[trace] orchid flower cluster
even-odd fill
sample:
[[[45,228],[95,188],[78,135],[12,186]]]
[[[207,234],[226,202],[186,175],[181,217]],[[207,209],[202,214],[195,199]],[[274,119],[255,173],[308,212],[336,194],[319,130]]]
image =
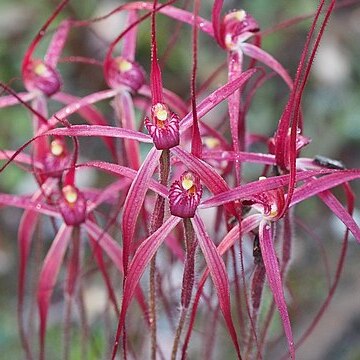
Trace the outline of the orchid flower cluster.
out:
[[[360,178],[360,170],[345,169],[341,163],[324,157],[302,158],[301,151],[311,140],[304,134],[307,120],[301,109],[302,98],[316,52],[336,2],[320,0],[299,58],[298,69],[294,76],[271,54],[262,47],[262,31],[255,15],[242,8],[226,12],[222,0],[213,0],[211,20],[201,17],[201,1],[188,2],[182,7],[176,0],[160,3],[156,1],[130,1],[97,18],[84,20],[67,18],[54,25],[66,11],[69,0],[63,0],[36,35],[23,59],[21,72],[24,92],[16,92],[4,83],[0,83],[5,94],[0,97],[0,108],[21,105],[30,113],[33,133],[20,149],[1,149],[1,176],[6,176],[7,166],[14,164],[33,176],[38,188],[29,195],[0,193],[0,205],[24,209],[18,231],[19,272],[18,279],[18,311],[20,339],[27,359],[54,358],[46,341],[53,292],[64,281],[63,359],[71,358],[73,332],[80,327],[83,357],[91,351],[92,328],[87,319],[83,293],[90,272],[100,273],[107,300],[104,312],[110,320],[103,330],[103,337],[108,336],[98,358],[125,358],[178,359],[193,358],[196,338],[204,340],[209,348],[199,358],[207,358],[216,352],[215,332],[224,328],[232,344],[232,359],[261,359],[265,353],[272,321],[278,314],[281,320],[284,358],[296,359],[296,350],[309,335],[329,303],[338,284],[346,249],[339,262],[339,270],[326,299],[314,321],[304,335],[294,339],[286,296],[286,279],[294,236],[294,206],[316,195],[345,225],[347,230],[343,242],[345,250],[349,231],[360,243],[360,230],[352,216],[355,198],[348,182]],[[63,91],[67,84],[58,68],[70,33],[106,20],[119,13],[127,17],[122,32],[109,44],[103,58],[85,58],[73,53],[69,60],[87,63],[102,75],[107,88],[80,97]],[[161,29],[157,22],[160,17],[171,18],[178,28],[190,26],[189,52],[192,57],[192,68],[189,77],[189,102],[166,87],[162,74],[166,67],[158,52],[157,39]],[[287,101],[271,137],[250,133],[247,128],[247,115],[258,90],[274,75],[286,85]],[[36,297],[38,312],[38,341],[34,340],[26,315],[26,286],[29,276],[28,266],[32,248],[39,240],[36,229],[43,218],[48,219],[55,235],[49,245],[37,278]],[[217,50],[225,61],[201,88],[197,85],[199,37],[206,37],[217,45]],[[84,162],[87,153],[82,141],[83,136],[99,139],[109,160],[92,159]],[[149,58],[136,58],[138,27],[149,26]],[[105,173],[110,180],[102,187],[82,187],[80,180],[86,171]],[[244,164],[262,165],[257,178],[247,179],[243,170]],[[38,45],[48,36],[52,37],[44,57],[39,55]],[[343,204],[331,191],[342,185],[347,204]],[[214,78],[219,71],[227,73],[227,80],[215,88]],[[112,119],[97,105],[105,101],[113,107]],[[178,45],[176,31],[167,49],[170,53]],[[250,151],[259,142],[266,150],[262,153]],[[224,118],[222,122],[214,121],[213,109]],[[182,282],[173,278],[181,268]],[[58,103],[58,111],[51,112],[53,102]],[[166,337],[159,327],[167,323]],[[55,26],[54,32],[49,35],[49,28]]]

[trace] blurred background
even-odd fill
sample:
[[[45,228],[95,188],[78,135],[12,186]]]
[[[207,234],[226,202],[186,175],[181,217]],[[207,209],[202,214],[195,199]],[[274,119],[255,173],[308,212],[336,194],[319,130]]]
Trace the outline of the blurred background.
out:
[[[319,154],[342,161],[349,168],[360,168],[360,2],[337,10],[333,14],[315,61],[303,100],[304,134],[313,140],[303,152],[301,156],[312,157]],[[325,298],[328,290],[328,283],[324,263],[328,266],[333,280],[345,229],[319,200],[313,199],[300,205],[296,211],[297,230],[288,282],[288,298],[291,305],[291,316],[296,339],[306,329]],[[360,360],[360,284],[359,269],[360,245],[351,237],[343,275],[338,289],[326,313],[311,336],[298,351],[298,360]],[[226,11],[243,7],[257,19],[262,31],[268,32],[263,41],[263,48],[275,57],[294,76],[311,20],[305,20],[278,31],[269,31],[283,21],[314,11],[317,2],[274,0],[270,5],[268,0],[244,0],[240,1],[225,1]],[[9,84],[17,91],[23,91],[20,71],[22,58],[30,42],[58,3],[51,0],[0,0],[0,81]],[[18,258],[16,240],[21,210],[0,208],[0,359],[23,359],[23,354],[19,348],[16,309]],[[274,77],[257,92],[247,120],[250,131],[271,136],[287,99],[286,89],[278,78]],[[94,24],[89,28],[72,31],[63,56],[76,54],[102,60],[110,41],[116,37],[124,26],[124,16],[116,15],[109,21]],[[189,26],[183,26],[175,47],[168,57],[163,71],[165,85],[186,100],[190,94],[189,82],[191,67],[190,45],[191,33]],[[30,115],[19,105],[0,110],[0,149],[15,149],[31,137]],[[106,87],[101,70],[88,65],[64,62],[59,65],[67,92],[80,96]],[[225,58],[223,52],[205,35],[199,34],[199,64],[198,81],[199,87]],[[103,14],[119,5],[118,1],[72,0],[59,18],[71,17],[85,19]],[[34,181],[16,166],[10,166],[0,177],[0,191],[4,193],[26,193],[35,188]],[[149,21],[139,27],[137,59],[145,68],[149,69]],[[158,15],[158,30],[159,53],[163,54],[174,31],[174,21]],[[54,345],[54,360],[60,343],[57,338],[59,331],[55,321],[50,327],[48,341]],[[283,350],[270,342],[266,359],[278,359]],[[212,1],[203,1],[201,15],[210,19]],[[101,306],[101,296],[94,288],[89,296],[94,300],[92,307]],[[36,53],[42,56],[50,38],[45,37]],[[97,185],[104,181],[89,174],[88,185]],[[212,86],[224,83],[226,76],[224,71],[216,79]],[[95,145],[85,156],[92,158],[99,152]],[[353,183],[354,192],[359,195],[359,183]],[[79,352],[73,351],[73,359],[81,359]],[[112,118],[111,107],[102,110]],[[59,106],[51,103],[51,110],[56,110]],[[31,268],[36,269],[37,265],[34,259]],[[248,177],[255,176],[249,169]],[[359,221],[360,210],[355,213]]]

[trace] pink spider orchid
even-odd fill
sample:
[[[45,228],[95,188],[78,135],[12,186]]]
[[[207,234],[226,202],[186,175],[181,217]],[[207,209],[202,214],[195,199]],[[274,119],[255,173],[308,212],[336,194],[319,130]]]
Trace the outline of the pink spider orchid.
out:
[[[114,290],[110,284],[108,277],[108,271],[104,264],[103,253],[107,254],[117,270],[122,274],[123,270],[122,257],[123,259],[122,249],[110,235],[98,225],[93,213],[103,202],[110,202],[112,193],[123,189],[127,182],[122,181],[111,186],[100,193],[93,190],[80,190],[75,184],[75,169],[73,166],[63,177],[61,186],[56,190],[57,178],[49,178],[40,185],[40,189],[31,197],[0,194],[0,203],[4,205],[13,206],[25,209],[19,229],[20,270],[19,275],[19,316],[23,316],[22,312],[27,261],[37,222],[41,214],[49,216],[62,222],[46,256],[41,269],[37,290],[38,304],[40,319],[40,359],[45,359],[45,339],[47,323],[47,319],[51,298],[61,266],[68,248],[71,255],[68,264],[68,277],[66,288],[70,303],[68,305],[71,312],[71,302],[76,293],[75,285],[79,280],[79,275],[81,263],[81,254],[79,244],[79,234],[80,228],[88,234],[90,241],[90,248],[107,285],[109,296],[116,310],[118,309]],[[23,345],[28,358],[33,359],[33,354],[26,333],[25,325],[21,322],[21,329]],[[136,296],[143,311],[147,312],[146,305],[140,287],[136,291]],[[29,164],[36,165],[20,153],[17,159]],[[135,171],[125,171],[124,176],[132,180],[135,176]],[[68,344],[65,344],[64,353],[69,351]],[[43,171],[41,162],[38,171]],[[72,242],[77,245],[70,245]]]
[[[125,262],[129,255],[129,245],[135,229],[135,220],[138,216],[146,192],[149,186],[149,181],[156,167],[160,154],[159,150],[153,149],[149,153],[139,170],[131,186],[125,201],[123,216],[123,227],[124,269],[126,268]],[[49,130],[37,137],[45,137],[45,135],[50,135],[55,137],[70,136],[99,136],[114,137],[121,137],[127,139],[146,142],[152,142],[151,138],[143,134],[131,130],[102,126],[95,126],[77,125],[68,127]],[[238,78],[220,88],[199,104],[196,108],[196,113],[199,118],[203,116],[214,107],[247,81],[257,70],[251,70],[243,74]],[[210,170],[201,165],[190,157],[184,151],[177,147],[170,149],[191,171],[196,172],[200,167],[208,179],[212,179],[211,181],[205,180],[205,184],[211,188],[214,193],[227,189],[225,182],[218,176],[214,170]],[[227,319],[227,323],[231,326],[231,318],[229,314],[228,293],[220,295],[223,310]],[[192,125],[193,114],[189,113],[181,121],[179,125],[180,134]],[[60,199],[64,204],[65,210],[72,209],[69,199],[66,199],[63,191]],[[81,210],[74,215],[69,216],[69,221],[75,221],[75,223],[81,222]],[[206,255],[207,261],[211,261],[211,256],[215,256],[212,251],[204,248]],[[224,272],[218,275],[214,269],[214,276],[217,284],[224,276]],[[72,187],[70,192],[75,198],[81,200],[75,187]],[[206,237],[204,241],[208,242],[210,238]],[[43,327],[42,336],[46,333]],[[63,209],[64,215],[68,214]],[[220,260],[214,260],[215,264]],[[125,310],[126,306],[124,303],[123,307]],[[237,338],[233,335],[233,339]]]
[[[228,77],[230,81],[237,76],[243,71],[243,58],[244,54],[253,59],[253,64],[256,60],[266,65],[276,73],[281,76],[290,89],[292,88],[292,81],[287,72],[278,61],[265,51],[260,48],[261,38],[257,33],[259,32],[259,26],[254,18],[244,10],[230,12],[221,19],[221,12],[223,4],[223,0],[215,0],[212,11],[212,21],[215,39],[222,48],[228,51]],[[235,152],[246,151],[248,145],[245,136],[246,132],[245,115],[246,111],[243,104],[241,103],[240,92],[238,91],[229,97],[228,106],[231,133],[233,149]],[[236,183],[239,185],[241,180],[241,162],[236,159],[235,164]],[[246,40],[251,38],[255,35],[256,44],[247,43]]]
[[[180,133],[193,124],[193,134],[192,151],[196,154],[190,156],[178,147],[178,136],[174,136],[174,132],[177,128],[171,128],[172,117],[162,102],[162,87],[161,74],[156,55],[155,25],[153,20],[152,55],[152,72],[151,79],[153,99],[153,109],[155,106],[155,124],[158,128],[151,133],[156,149],[167,149],[190,169],[181,176],[180,181],[176,181],[172,184],[169,194],[171,217],[145,240],[135,253],[127,269],[124,285],[124,293],[122,307],[117,330],[115,345],[113,350],[112,359],[116,356],[119,339],[125,325],[125,316],[133,294],[133,286],[137,284],[146,266],[150,261],[167,234],[181,221],[175,215],[185,218],[194,217],[196,209],[201,197],[201,188],[198,177],[191,172],[198,172],[200,167],[203,172],[201,176],[207,175],[206,183],[212,190],[217,192],[226,186],[224,180],[212,169],[208,167],[198,159],[201,142],[197,118],[206,114],[203,110],[205,104],[212,108],[221,98],[212,95],[197,106],[193,99],[193,110],[178,124]],[[131,186],[124,205],[123,224],[124,264],[129,255],[129,245],[135,229],[135,220],[139,213],[141,205],[138,198],[144,198],[150,179],[160,157],[158,150],[151,150],[148,155]],[[195,216],[195,228],[199,230],[197,235],[199,243],[208,264],[212,270],[213,280],[218,293],[221,308],[237,352],[240,358],[240,351],[235,330],[231,318],[229,292],[220,287],[220,282],[228,284],[223,262],[214,251],[214,246],[204,229],[201,219]],[[156,241],[152,240],[158,235],[161,228],[161,238]],[[167,121],[170,115],[169,123],[158,124],[158,120]],[[222,100],[231,94],[225,96],[225,89],[217,94],[223,93]],[[177,344],[175,340],[173,351],[176,355]],[[242,74],[249,76],[250,72]],[[145,124],[149,126],[150,119]],[[181,332],[181,322],[178,330]],[[195,69],[192,77],[195,78]],[[183,293],[189,293],[190,289]],[[188,298],[189,294],[183,296]],[[146,252],[146,259],[143,258]]]
[[[79,99],[72,98],[68,105],[61,109],[51,116],[46,125],[39,128],[38,134],[40,134],[50,127],[54,127],[59,122],[68,117],[74,113],[86,111],[93,104],[108,99],[114,98],[114,106],[117,117],[121,122],[119,125],[131,130],[135,130],[135,116],[134,105],[132,97],[135,93],[149,97],[151,94],[150,88],[145,84],[145,73],[141,66],[134,60],[135,56],[136,40],[136,26],[142,21],[149,17],[150,13],[138,18],[135,11],[130,11],[128,17],[128,25],[125,29],[110,45],[105,58],[103,66],[105,80],[111,89],[97,92]],[[140,164],[140,155],[136,142],[126,139],[124,141],[128,160],[132,168],[139,168]],[[181,114],[186,114],[187,108],[183,101],[170,91],[164,90],[162,94],[171,107],[179,110]],[[86,21],[72,21],[72,27],[83,26],[95,21],[100,21],[107,18],[109,15]],[[123,50],[121,56],[113,57],[113,53],[116,45],[123,38]],[[115,153],[113,141],[105,136],[105,141],[111,145],[112,152]],[[102,122],[95,122],[93,121],[89,123],[96,125],[106,125]],[[126,8],[122,5],[121,9]],[[159,7],[165,7],[165,4]]]
[[[34,58],[34,53],[49,26],[59,14],[69,1],[63,0],[42,27],[39,32],[30,45],[24,56],[22,63],[22,76],[23,82],[28,92],[18,94],[21,100],[26,102],[33,101],[33,106],[44,97],[50,97],[59,92],[62,85],[61,77],[56,67],[70,29],[70,20],[64,20],[57,29],[47,50],[44,60]],[[0,98],[0,107],[10,106],[19,102],[18,98],[11,96],[4,96]]]
[[[259,310],[264,285],[267,280],[282,322],[291,358],[295,358],[295,349],[311,331],[313,324],[295,344],[284,294],[286,271],[290,255],[293,207],[311,197],[318,196],[360,241],[360,229],[352,218],[353,198],[347,182],[360,178],[359,170],[346,170],[319,157],[312,159],[299,158],[301,150],[310,140],[302,134],[301,99],[312,61],[334,3],[330,4],[314,46],[307,61],[311,38],[325,3],[321,1],[300,61],[298,74],[293,83],[281,65],[262,49],[256,21],[244,11],[234,11],[221,19],[222,0],[214,2],[212,23],[198,16],[201,1],[194,1],[193,13],[168,5],[175,1],[159,5],[155,2],[132,2],[121,6],[98,21],[118,11],[129,10],[126,28],[110,46],[103,63],[104,77],[109,89],[90,94],[80,99],[63,95],[59,90],[61,81],[55,65],[28,56],[25,72],[27,90],[43,100],[28,107],[34,116],[34,136],[26,145],[34,142],[34,156],[19,151],[0,151],[0,159],[7,161],[0,171],[13,162],[22,166],[37,177],[39,190],[28,196],[0,194],[0,204],[25,209],[19,228],[20,269],[19,274],[19,312],[23,307],[25,270],[39,217],[46,216],[56,220],[52,222],[56,235],[41,267],[37,292],[40,317],[40,358],[45,359],[45,339],[50,301],[63,261],[68,266],[65,284],[66,302],[65,337],[70,340],[70,316],[78,291],[83,261],[83,237],[88,241],[92,256],[104,278],[109,298],[119,320],[112,356],[116,358],[120,337],[124,345],[124,355],[132,351],[127,332],[133,324],[126,320],[132,300],[136,296],[151,334],[151,358],[165,358],[153,329],[155,307],[153,299],[146,303],[139,281],[149,264],[151,274],[157,251],[165,242],[175,259],[183,261],[184,269],[180,300],[179,320],[174,338],[172,356],[176,359],[188,310],[191,314],[182,350],[182,359],[186,356],[199,302],[202,298],[217,321],[221,312],[235,349],[237,358],[261,358],[268,326],[260,332]],[[190,89],[192,109],[174,94],[163,87],[161,71],[157,56],[155,16],[158,12],[192,26],[193,64]],[[255,92],[268,77],[255,78],[263,69],[253,68],[255,61],[250,63],[250,70],[242,71],[242,58],[244,54],[268,66],[283,78],[291,90],[290,99],[273,137],[268,141],[269,154],[247,152],[248,145],[261,137],[246,131],[244,120]],[[215,38],[229,56],[229,81],[196,104],[197,32],[202,31]],[[136,26],[151,15],[152,25],[150,86],[146,85],[144,71],[135,60]],[[95,160],[78,165],[78,137],[103,137],[116,159],[115,163]],[[243,269],[243,283],[238,277],[235,257],[234,279],[228,280],[228,261],[236,252],[248,238],[254,239],[254,271],[251,276]],[[103,189],[87,189],[74,180],[84,168],[96,169],[115,175],[118,179]],[[97,120],[91,105],[105,99],[112,99],[118,123],[113,127]],[[273,165],[279,171],[270,177],[247,183],[242,177],[240,163],[256,163],[264,166],[263,174],[269,176],[268,167]],[[214,127],[203,116],[227,98],[230,118],[225,129]],[[108,271],[107,257],[123,276],[123,288],[121,308],[117,304],[115,293]],[[66,98],[69,104],[48,119],[45,101],[49,96],[54,99]],[[89,125],[72,125],[66,120],[70,114],[91,111]],[[349,205],[347,210],[330,191],[338,185],[344,186]],[[203,287],[210,273],[219,305],[214,305]],[[99,207],[104,204],[114,209],[120,220],[106,222]],[[229,289],[241,285],[245,297],[242,305],[235,293],[236,306],[231,306]],[[34,359],[23,320],[20,331],[27,358]],[[212,232],[202,209],[217,207],[215,224]],[[136,124],[134,106],[146,114],[144,134]],[[195,275],[195,259],[198,246],[205,260],[197,263],[204,272],[199,281]],[[236,324],[232,312],[242,315],[240,306],[248,309],[248,319],[240,318]],[[110,235],[111,229],[121,234],[122,247]],[[123,152],[114,149],[115,138],[123,139]],[[113,56],[115,46],[122,39],[123,43],[121,55]],[[331,298],[339,278],[337,274],[323,309]],[[74,139],[73,154],[65,140],[68,135]],[[69,341],[65,341],[64,358],[70,357]],[[15,94],[12,101],[23,102],[28,101],[21,95]],[[145,159],[141,162],[140,151],[150,147]],[[275,251],[275,243],[280,236],[282,248]],[[91,20],[75,22],[71,25],[90,24]],[[138,19],[138,12],[142,10],[151,11]],[[244,93],[244,87],[250,79],[255,79]],[[65,33],[67,23],[58,28]],[[240,92],[248,97],[240,101]],[[156,299],[167,300],[162,293]],[[250,287],[245,286],[248,279],[252,279]],[[254,44],[245,42],[251,38],[255,40]],[[160,284],[163,274],[159,271]],[[230,224],[230,218],[238,219]]]

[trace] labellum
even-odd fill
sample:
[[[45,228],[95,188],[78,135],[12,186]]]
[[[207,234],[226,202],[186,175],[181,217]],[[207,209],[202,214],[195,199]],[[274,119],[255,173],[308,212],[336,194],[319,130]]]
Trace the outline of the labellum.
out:
[[[58,203],[60,211],[63,217],[65,223],[70,226],[77,226],[85,221],[86,213],[86,201],[84,196],[75,186],[71,185],[67,185],[62,188],[60,199]]]
[[[280,216],[285,205],[285,196],[283,188],[278,188],[271,190],[267,191],[254,196],[253,196],[251,200],[244,200],[242,203],[245,205],[250,205],[258,211],[263,214],[264,220],[271,221],[275,221],[279,219],[279,214]],[[260,177],[259,180],[265,179],[265,177]]]
[[[49,97],[58,92],[62,84],[60,76],[58,72],[53,68],[44,62],[40,60],[31,60],[25,69],[24,74],[24,82],[26,87],[28,91],[32,91],[37,90]]]
[[[62,175],[64,170],[69,163],[69,158],[66,149],[65,144],[62,139],[56,137],[50,144],[50,151],[46,155],[44,161],[44,169],[47,176],[56,178],[60,178]]]
[[[225,16],[223,20],[222,27],[222,31],[225,42],[226,48],[229,50],[236,50],[239,43],[245,41],[255,33],[259,31],[259,26],[255,19],[249,14],[243,10],[239,10],[230,13]]]
[[[145,118],[145,125],[149,133],[152,137],[154,142],[155,147],[159,150],[169,149],[178,145],[180,140],[179,133],[179,117],[175,113],[171,112],[165,104],[161,103],[157,103],[151,107],[151,116],[153,121],[152,123],[148,117]]]
[[[111,88],[125,87],[129,89],[130,91],[135,92],[145,83],[145,73],[143,69],[137,62],[131,61],[123,57],[119,56],[111,60],[109,65],[106,71],[106,80],[108,84]]]
[[[200,183],[200,178],[196,175],[191,172],[187,171],[181,175],[180,179],[175,181],[170,188],[169,197],[170,211],[172,215],[177,216],[183,218],[190,218],[194,217],[197,208],[200,202],[202,194],[202,187]]]

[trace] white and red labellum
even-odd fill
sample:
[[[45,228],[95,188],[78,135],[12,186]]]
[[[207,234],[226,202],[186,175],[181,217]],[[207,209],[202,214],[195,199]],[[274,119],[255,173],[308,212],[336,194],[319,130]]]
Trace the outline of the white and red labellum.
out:
[[[71,185],[67,185],[62,188],[60,199],[58,203],[60,211],[66,224],[70,226],[77,226],[84,222],[86,217],[86,200],[84,196],[75,186]]]
[[[125,87],[135,92],[145,83],[145,73],[143,69],[137,62],[132,61],[120,56],[115,58],[110,61],[109,65],[106,69],[106,80],[109,86],[113,88]]]
[[[230,13],[225,16],[222,23],[222,33],[224,37],[225,45],[228,50],[236,50],[238,44],[246,40],[250,37],[255,33],[259,31],[259,26],[255,19],[249,14],[243,10],[238,10]]]
[[[60,90],[62,84],[60,75],[55,69],[44,62],[40,60],[31,60],[24,70],[23,76],[25,85],[28,91],[39,91],[47,96],[51,96]]]
[[[152,122],[147,116],[145,119],[145,125],[147,129],[153,140],[155,147],[159,150],[169,149],[178,145],[180,140],[179,125],[180,118],[174,113],[170,111],[166,105],[162,103],[158,103],[153,105],[151,109],[151,114]]]
[[[249,203],[251,206],[262,214],[263,214],[265,220],[274,221],[278,220],[280,215],[281,215],[285,205],[285,194],[283,188],[276,188],[278,189],[269,190],[265,192],[255,195]],[[263,180],[267,178],[264,177],[260,177],[259,180]],[[246,201],[243,203],[248,204],[248,202]]]
[[[200,202],[202,194],[202,187],[200,183],[200,178],[195,174],[189,171],[185,171],[181,176],[180,179],[173,182],[170,188],[169,195],[169,199],[170,211],[172,215],[177,216],[183,218],[190,218],[194,217],[197,208]]]

